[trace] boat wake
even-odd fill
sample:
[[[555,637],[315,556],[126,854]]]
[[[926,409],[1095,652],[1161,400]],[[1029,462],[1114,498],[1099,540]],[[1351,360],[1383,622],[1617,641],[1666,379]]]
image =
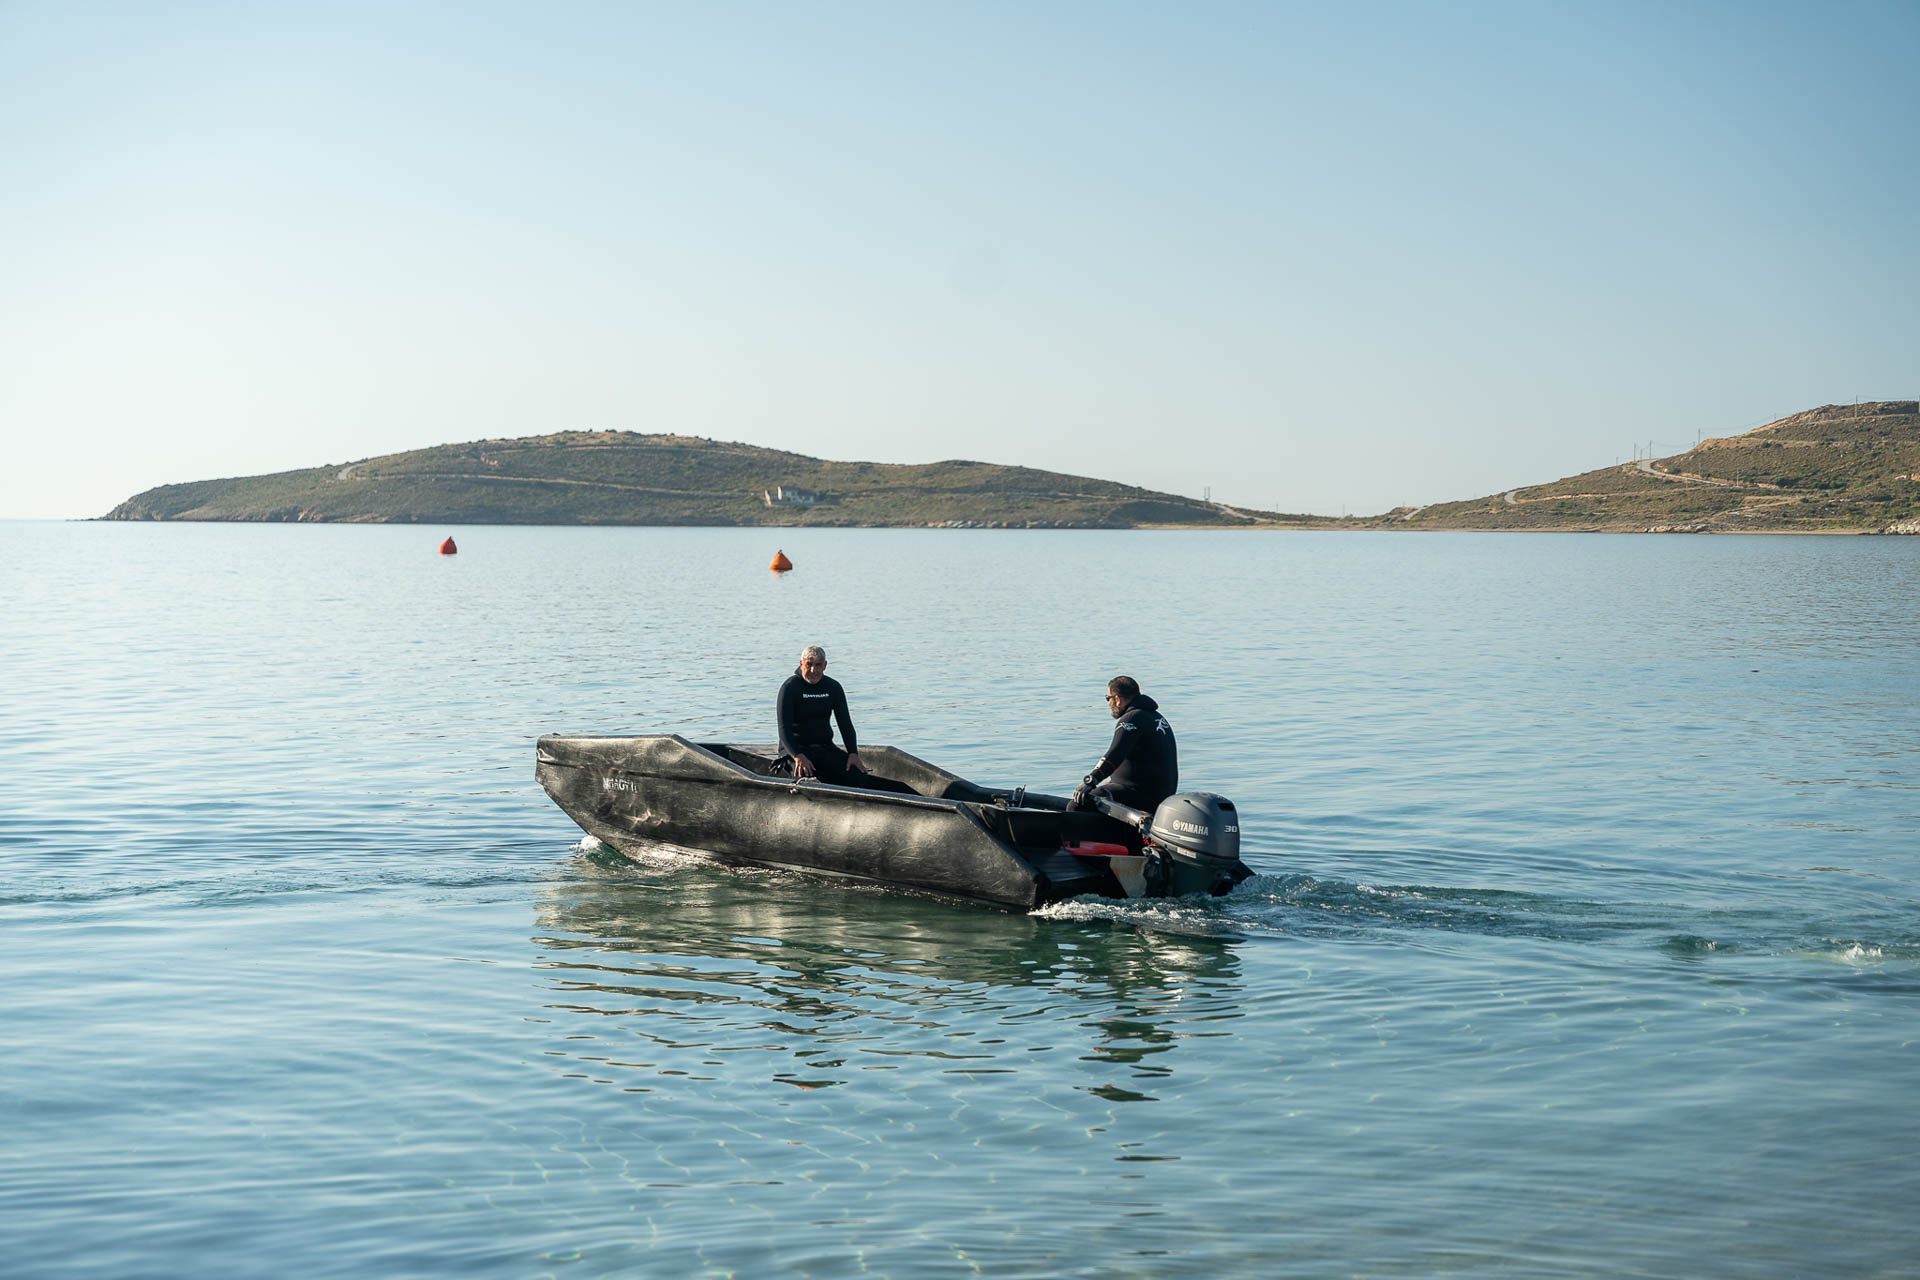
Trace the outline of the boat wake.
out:
[[[1029,919],[1119,927],[1167,937],[1203,938],[1229,943],[1292,938],[1434,946],[1449,934],[1613,946],[1690,962],[1782,957],[1893,977],[1920,974],[1920,933],[1850,936],[1810,911],[1802,915],[1760,905],[1749,911],[1709,910],[1684,903],[1592,900],[1480,887],[1367,883],[1299,874],[1256,874],[1221,897],[1194,896],[1151,899],[1072,898],[1026,912]],[[690,873],[740,880],[820,883],[802,873],[768,867],[720,865],[695,850],[653,843],[640,852],[622,853],[589,836],[573,846],[579,868],[613,879],[671,878]],[[840,891],[881,897],[913,897],[884,886],[840,882]]]
[[[1223,897],[1117,901],[1084,897],[1038,909],[1031,915],[1048,919],[1109,923],[1158,932],[1247,940],[1289,937],[1418,942],[1423,937],[1448,934],[1623,946],[1683,960],[1782,957],[1892,975],[1920,973],[1920,936],[1836,937],[1829,921],[1758,907],[1749,912],[1701,909],[1684,903],[1609,902],[1503,890],[1422,885],[1379,885],[1293,874],[1254,876]]]
[[[1247,931],[1231,909],[1232,895],[1222,898],[1199,897],[1121,900],[1090,897],[1077,898],[1044,906],[1027,914],[1035,918],[1082,922],[1103,921],[1135,926],[1156,932],[1227,939],[1242,937]]]

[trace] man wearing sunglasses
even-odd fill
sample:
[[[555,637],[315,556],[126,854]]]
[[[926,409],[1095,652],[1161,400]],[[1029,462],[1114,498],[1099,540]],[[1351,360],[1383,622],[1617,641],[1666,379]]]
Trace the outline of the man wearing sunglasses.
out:
[[[1178,789],[1177,747],[1171,726],[1159,711],[1157,701],[1142,693],[1133,677],[1122,675],[1109,681],[1106,701],[1110,714],[1118,722],[1108,751],[1073,794],[1073,809],[1089,808],[1096,789],[1115,802],[1151,813],[1159,803]]]

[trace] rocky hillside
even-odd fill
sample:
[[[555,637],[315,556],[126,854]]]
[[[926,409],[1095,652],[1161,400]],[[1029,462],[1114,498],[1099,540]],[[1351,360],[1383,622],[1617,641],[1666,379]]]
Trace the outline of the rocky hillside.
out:
[[[1087,477],[972,461],[903,465],[825,460],[778,450],[685,436],[579,432],[457,444],[277,474],[162,486],[131,497],[104,517],[116,520],[403,522],[439,524],[570,524],[840,526],[1345,528],[1707,532],[1912,532],[1920,530],[1920,403],[1908,400],[1823,406],[1665,458],[1647,459],[1472,499],[1361,517],[1330,518],[1251,511]]]
[[[136,495],[107,513],[112,520],[411,522],[436,524],[800,525],[1130,528],[1146,526],[1250,527],[1271,514],[1243,512],[1191,498],[1090,478],[966,460],[910,465],[831,461],[770,449],[693,437],[619,432],[568,432],[540,437],[478,441],[276,474],[162,486]],[[768,493],[777,489],[782,500],[769,504]]]
[[[1826,406],[1778,420],[1738,436],[1705,440],[1685,453],[1606,468],[1471,500],[1396,511],[1369,524],[1402,529],[1478,529],[1691,532],[1905,532],[1920,526],[1920,402],[1909,400]]]

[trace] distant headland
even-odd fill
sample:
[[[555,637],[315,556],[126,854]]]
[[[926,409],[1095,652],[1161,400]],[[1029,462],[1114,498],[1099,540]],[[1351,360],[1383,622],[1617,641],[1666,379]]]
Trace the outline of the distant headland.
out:
[[[281,473],[161,486],[131,497],[102,518],[124,520],[597,525],[1048,528],[1151,528],[1920,533],[1920,403],[1910,400],[1824,406],[1664,458],[1647,458],[1464,501],[1338,518],[1240,508],[1088,477],[983,462],[955,460],[916,465],[830,461],[762,447],[677,435],[582,431],[449,445]]]
[[[833,461],[757,446],[686,436],[607,431],[476,441],[282,473],[162,486],[136,495],[107,513],[108,520],[264,521],[460,524],[1066,528],[1333,526],[1334,518],[1256,512],[1099,479],[961,459],[917,465]]]
[[[1909,400],[1825,406],[1783,418],[1739,435],[1706,439],[1683,453],[1614,465],[1545,483],[1525,485],[1471,500],[1395,510],[1385,518],[1409,529],[1535,530],[1685,533],[1920,533],[1920,402]]]

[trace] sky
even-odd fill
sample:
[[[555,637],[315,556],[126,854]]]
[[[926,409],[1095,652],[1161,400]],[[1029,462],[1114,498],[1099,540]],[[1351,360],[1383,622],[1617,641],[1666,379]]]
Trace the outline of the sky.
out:
[[[1473,497],[1743,430],[1820,404],[1920,397],[1920,3],[911,3],[105,3],[0,1],[0,518],[89,518],[156,484],[320,466],[455,441],[601,429],[684,433],[851,461],[970,459],[1056,469],[1263,509],[1338,514]]]

